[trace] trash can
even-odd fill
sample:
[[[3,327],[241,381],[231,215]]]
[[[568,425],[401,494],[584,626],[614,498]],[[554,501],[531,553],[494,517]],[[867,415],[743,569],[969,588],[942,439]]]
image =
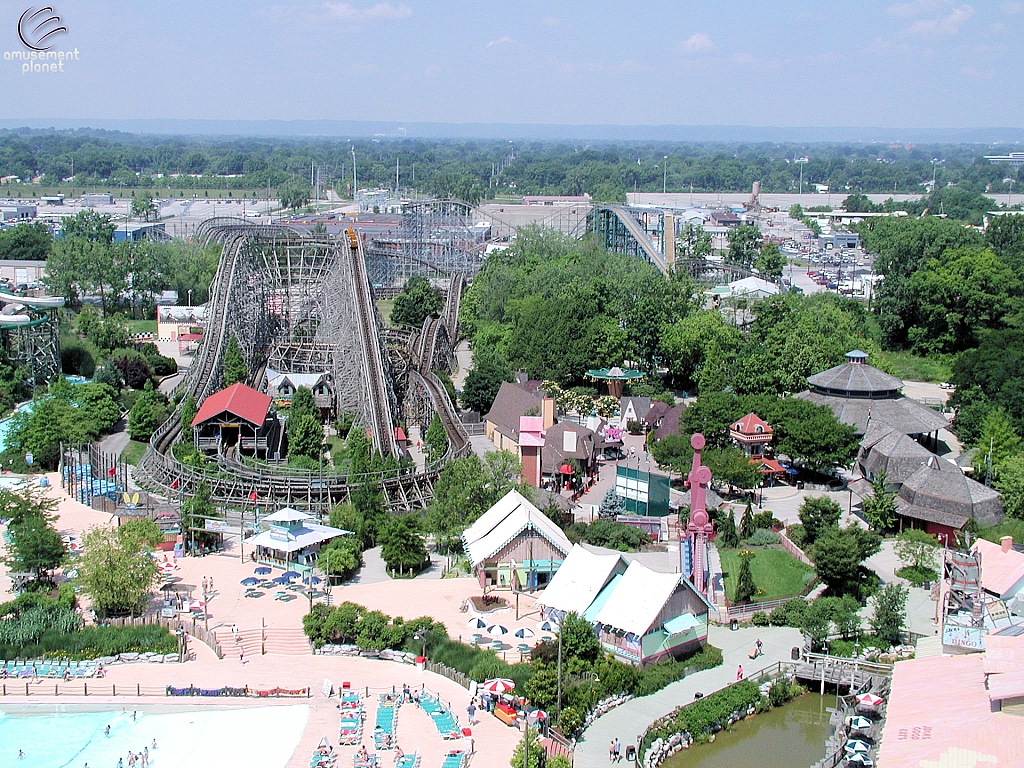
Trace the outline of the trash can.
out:
[[[732,631],[737,631],[739,627],[739,623],[738,619],[734,618],[730,620],[730,627]]]
[[[799,661],[801,657],[801,651],[799,647],[794,646],[791,650],[791,660],[795,661]]]

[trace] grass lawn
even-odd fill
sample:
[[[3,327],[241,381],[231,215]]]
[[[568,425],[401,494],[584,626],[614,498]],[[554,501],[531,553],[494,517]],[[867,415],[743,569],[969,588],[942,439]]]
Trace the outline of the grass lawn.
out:
[[[390,323],[390,317],[394,304],[394,299],[388,299],[386,300],[382,299],[377,301],[377,306],[383,321],[386,325]]]
[[[156,320],[133,320],[126,321],[129,334],[133,335],[145,333],[150,333],[155,334],[157,330],[157,324]]]
[[[755,554],[751,562],[751,568],[755,583],[758,589],[757,600],[767,600],[798,595],[813,578],[814,569],[798,560],[783,549],[751,549]],[[739,549],[727,550],[719,549],[719,553],[723,570],[727,595],[731,601],[734,597],[740,566]]]
[[[121,453],[120,458],[125,462],[135,467],[141,459],[147,447],[147,443],[131,440]]]
[[[948,357],[940,355],[925,357],[918,356],[906,351],[886,351],[879,353],[878,357],[883,367],[892,370],[894,376],[906,380],[939,383],[947,381],[951,378],[951,362]]]

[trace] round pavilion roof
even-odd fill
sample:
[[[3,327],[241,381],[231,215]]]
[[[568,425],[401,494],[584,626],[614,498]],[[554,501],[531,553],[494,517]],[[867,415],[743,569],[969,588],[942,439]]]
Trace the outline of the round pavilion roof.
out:
[[[644,375],[642,372],[630,369],[624,369],[617,366],[611,368],[591,369],[586,372],[587,376],[592,378],[606,380],[630,380],[640,378]]]
[[[864,353],[857,350],[847,354],[847,362],[811,376],[806,380],[819,393],[849,397],[897,397],[903,385],[901,380],[863,362],[868,356]]]

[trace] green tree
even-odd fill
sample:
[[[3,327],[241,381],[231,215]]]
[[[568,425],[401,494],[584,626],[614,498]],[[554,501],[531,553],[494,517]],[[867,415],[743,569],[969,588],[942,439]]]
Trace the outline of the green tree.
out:
[[[706,259],[711,253],[713,249],[711,234],[701,226],[688,222],[676,236],[676,259]]]
[[[362,550],[361,543],[356,536],[344,536],[329,542],[321,551],[318,557],[317,565],[320,570],[325,573],[332,584],[337,584],[349,577],[362,565]]]
[[[158,578],[157,567],[152,558],[147,556],[152,548],[135,533],[116,528],[93,527],[83,536],[83,551],[78,564],[78,580],[95,610],[102,616],[129,614],[138,615],[144,610],[148,597]]]
[[[725,258],[728,263],[740,266],[748,269],[752,267],[762,245],[763,239],[759,229],[756,225],[748,224],[741,224],[732,230],[729,235],[729,246]]]
[[[440,291],[436,288],[424,277],[414,275],[406,280],[401,293],[396,296],[390,317],[392,323],[404,327],[418,329],[422,327],[424,321],[428,316],[439,317],[444,307],[444,301]]]
[[[417,517],[411,514],[390,517],[384,525],[379,537],[381,548],[381,556],[389,569],[400,573],[411,569],[418,570],[428,561],[429,556],[427,552],[423,536],[419,533],[419,522]]]
[[[83,210],[75,215],[62,221],[62,227],[65,239],[79,238],[88,241],[108,244],[112,243],[116,226],[111,220],[110,216],[89,210]]]
[[[311,416],[319,419],[320,411],[316,403],[311,388],[300,386],[296,390],[292,397],[288,410],[288,417]]]
[[[814,543],[813,558],[818,575],[834,595],[852,594],[857,595],[862,593],[867,585],[870,574],[862,564],[866,559],[880,550],[882,538],[876,533],[854,526],[845,529],[831,528],[820,535]]]
[[[881,471],[872,481],[872,495],[863,499],[862,508],[865,516],[873,529],[883,532],[892,530],[897,519],[896,494],[887,491],[887,474]]]
[[[984,461],[987,475],[998,477],[1000,468],[1012,456],[1019,452],[1021,445],[1021,437],[1015,430],[1013,424],[1004,408],[1000,406],[995,406],[989,410],[981,423],[981,432],[977,444],[977,461]]]
[[[143,393],[135,402],[129,412],[128,421],[128,432],[131,439],[145,442],[149,440],[153,433],[170,415],[171,409],[165,395],[152,387],[152,381],[147,381]]]
[[[306,414],[290,415],[287,422],[288,444],[288,452],[290,457],[300,456],[314,461],[318,460],[321,454],[324,436],[322,425],[317,417]]]
[[[223,360],[223,381],[225,388],[239,382],[244,383],[248,376],[248,369],[246,365],[244,357],[237,341],[236,337],[232,335],[225,350]]]
[[[753,520],[752,505],[750,501],[748,501],[741,519],[739,534],[741,539],[746,539],[754,535],[755,529]]]
[[[42,519],[48,523],[55,523],[57,518],[58,499],[45,495],[37,488],[29,486],[16,492],[5,488],[0,488],[0,518],[8,519],[8,526],[17,526],[25,520],[33,517]]]
[[[995,486],[1002,493],[1006,515],[1016,519],[1024,519],[1024,454],[1017,454],[1004,461],[1000,466]]]
[[[753,264],[755,270],[765,276],[773,278],[779,278],[783,275],[783,270],[787,262],[776,243],[769,242],[763,245]]]
[[[935,536],[919,529],[910,528],[906,530],[897,536],[894,546],[894,552],[904,566],[922,570],[930,570],[935,571],[940,545]]]
[[[33,573],[37,582],[50,581],[49,573],[61,564],[66,554],[63,542],[60,534],[46,517],[36,514],[25,517],[19,524],[8,526],[8,553],[3,561],[14,570]]]
[[[734,549],[739,546],[740,540],[736,525],[735,520],[731,507],[727,507],[723,512],[719,527],[717,540],[719,545],[723,548],[728,549]]]
[[[448,443],[447,434],[439,416],[435,413],[427,430],[424,441],[426,445],[428,456],[433,460],[442,457],[447,449]]]
[[[488,412],[500,388],[502,382],[511,382],[513,379],[511,366],[499,350],[485,348],[474,355],[473,364],[466,376],[461,396],[462,404],[466,409],[484,414]]]
[[[815,497],[807,497],[800,506],[798,513],[799,519],[805,530],[807,544],[814,544],[821,535],[833,530],[838,530],[838,525],[842,512],[839,504],[824,495]]]
[[[873,613],[870,621],[874,634],[892,644],[902,643],[907,620],[906,607],[909,591],[906,586],[897,582],[890,582],[872,599]]]
[[[557,701],[557,668],[550,663],[539,661],[536,664],[536,670],[526,682],[523,687],[523,694],[535,706],[549,710],[555,706]]]
[[[183,432],[188,435],[192,428],[192,423],[198,412],[195,399],[190,393],[182,403],[180,413],[180,421]]]
[[[38,220],[17,225],[0,231],[0,259],[7,260],[47,260],[50,255],[54,245],[54,238],[48,225],[44,222]]]
[[[540,741],[540,736],[535,728],[527,727],[524,731],[523,738],[519,739],[514,749],[510,764],[511,768],[541,768],[541,754],[546,752]]]
[[[725,386],[727,369],[741,347],[742,335],[738,329],[726,323],[721,312],[713,310],[704,310],[694,312],[679,320],[663,327],[659,344],[661,356],[665,361],[672,375],[683,385],[689,387],[695,384],[702,396],[719,391]]]
[[[158,215],[157,208],[152,197],[147,195],[143,195],[132,198],[131,203],[131,211],[133,216],[137,218],[142,218],[148,222],[151,218],[156,219]]]
[[[182,522],[186,529],[197,528],[202,530],[205,526],[205,520],[209,517],[217,517],[217,510],[212,501],[212,493],[208,483],[200,482],[196,487],[195,493],[182,504]]]
[[[561,637],[564,659],[577,659],[588,662],[595,662],[601,654],[601,646],[592,623],[573,612],[569,612],[562,620],[559,630]]]
[[[309,201],[309,187],[304,183],[291,183],[281,186],[276,190],[282,207],[286,209],[299,208],[306,206]]]
[[[735,596],[735,603],[741,604],[750,602],[757,592],[757,587],[752,574],[750,561],[753,557],[753,553],[743,552],[740,556],[741,563],[737,581]]]

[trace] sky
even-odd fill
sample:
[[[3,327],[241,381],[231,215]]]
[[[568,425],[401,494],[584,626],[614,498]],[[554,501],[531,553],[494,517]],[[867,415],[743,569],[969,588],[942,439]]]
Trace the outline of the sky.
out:
[[[276,120],[307,119],[589,125],[879,126],[897,128],[1024,127],[1024,1],[907,0],[898,2],[802,0],[707,2],[640,0],[387,0],[250,0],[137,0],[133,2],[53,0],[52,7],[68,30],[48,37],[55,50],[78,50],[78,59],[65,62],[63,72],[21,73],[24,62],[7,54],[27,50],[19,39],[18,24],[30,0],[0,1],[0,118],[154,118]]]

